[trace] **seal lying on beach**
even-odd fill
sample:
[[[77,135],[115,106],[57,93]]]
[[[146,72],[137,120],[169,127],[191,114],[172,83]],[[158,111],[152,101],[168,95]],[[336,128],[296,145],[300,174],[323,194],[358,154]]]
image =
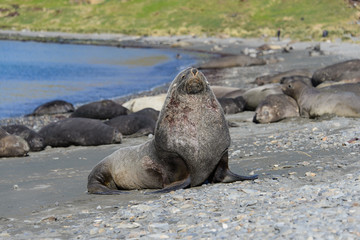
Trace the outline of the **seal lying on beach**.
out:
[[[49,124],[42,128],[39,133],[44,139],[45,144],[49,146],[56,147],[67,147],[73,145],[88,146],[92,146],[116,143],[120,143],[122,139],[122,135],[117,130],[112,127],[105,124],[100,120],[84,118],[69,118],[54,122]]]
[[[280,81],[283,77],[298,76],[304,76],[310,78],[312,77],[312,73],[310,70],[306,69],[293,69],[295,70],[291,70],[270,75],[264,75],[256,78],[254,82],[256,84],[260,86],[263,85],[271,83],[280,83]]]
[[[198,186],[208,181],[212,183],[221,182],[230,182],[254,179],[258,176],[240,176],[231,172],[228,167],[228,149],[230,145],[230,136],[227,124],[222,110],[211,89],[204,75],[195,68],[188,68],[177,75],[169,87],[168,94],[156,125],[154,138],[141,145],[119,149],[96,165],[88,176],[88,192],[95,194],[121,194],[121,190],[140,189],[162,189],[155,192],[167,192],[191,186]]]
[[[350,60],[334,64],[318,70],[314,72],[314,73],[312,77],[312,82],[315,87],[325,81],[339,81],[347,79],[347,80],[355,78],[360,78],[360,59],[353,59],[355,60]]]
[[[284,94],[277,94],[273,95],[268,95],[256,108],[254,117],[253,121],[257,123],[267,123],[276,122],[286,118],[294,117],[298,117],[300,116],[299,112],[299,108],[297,102],[292,98]]]
[[[4,126],[2,128],[9,133],[20,137],[26,140],[29,145],[31,151],[40,151],[44,149],[45,147],[44,143],[44,139],[36,132],[31,129],[30,129],[24,125],[14,124],[16,125],[12,125]]]
[[[290,80],[284,82],[282,86],[283,92],[296,100],[299,106],[300,110],[300,115],[304,117],[308,117],[312,118],[320,116],[327,114],[339,116],[350,117],[360,117],[360,97],[350,92],[338,92],[334,93],[328,92],[324,92],[320,90],[313,87],[308,86],[304,81],[300,80]]]
[[[156,122],[158,118],[159,112],[151,108],[146,108],[140,111],[127,115],[123,115],[113,118],[108,121],[104,122],[106,124],[115,128],[124,135],[132,135],[132,137],[142,136],[154,133]]]
[[[21,157],[27,155],[30,149],[28,143],[22,138],[18,136],[12,135],[11,135],[6,131],[0,127],[0,157]]]
[[[266,63],[265,59],[251,57],[243,54],[241,55],[227,56],[214,59],[208,61],[199,65],[198,66],[199,69],[216,69],[225,68],[238,67],[242,67],[260,65],[265,65]]]
[[[281,85],[277,83],[274,84],[269,84],[249,89],[245,93],[241,94],[245,100],[246,104],[245,108],[252,111],[256,109],[260,102],[264,100],[268,95],[275,94],[282,94]]]
[[[71,116],[72,117],[84,118],[99,119],[104,120],[113,118],[121,115],[125,115],[129,113],[129,110],[121,105],[111,100],[101,100],[103,101],[99,101],[86,104],[81,106],[77,108]]]
[[[225,114],[233,114],[241,112],[243,112],[245,108],[246,103],[245,99],[241,96],[234,98],[218,98],[218,100]]]
[[[160,111],[164,103],[166,96],[166,94],[161,94],[153,96],[148,96],[136,98],[132,99],[128,101],[121,105],[133,112],[137,112],[143,109],[148,108],[152,108],[158,111]]]
[[[26,115],[27,116],[37,116],[46,115],[59,114],[72,112],[74,111],[74,107],[72,104],[62,100],[55,100],[46,103],[39,106],[30,114]]]

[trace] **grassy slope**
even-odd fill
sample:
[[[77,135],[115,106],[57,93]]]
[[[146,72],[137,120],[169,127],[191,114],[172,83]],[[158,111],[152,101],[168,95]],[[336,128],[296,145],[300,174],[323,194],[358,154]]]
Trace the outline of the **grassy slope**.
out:
[[[58,0],[54,1],[42,0],[0,0],[0,29],[23,29],[53,31],[80,32],[111,32],[138,35],[206,34],[211,35],[223,34],[242,37],[258,37],[262,35],[274,36],[277,28],[281,28],[284,36],[302,40],[320,37],[323,29],[329,30],[331,36],[338,36],[343,37],[346,32],[359,37],[360,25],[354,23],[359,17],[359,11],[352,7],[344,0],[202,0],[91,0],[99,4],[84,4],[78,3],[86,0]]]

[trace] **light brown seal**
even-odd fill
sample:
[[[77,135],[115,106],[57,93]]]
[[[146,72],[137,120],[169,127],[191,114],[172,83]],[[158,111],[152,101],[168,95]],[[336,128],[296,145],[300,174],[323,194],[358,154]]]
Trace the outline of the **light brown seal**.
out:
[[[273,84],[269,84],[249,89],[244,93],[240,95],[245,99],[246,103],[245,109],[248,110],[254,111],[261,101],[263,101],[268,95],[277,94],[282,94],[281,85],[277,83]]]
[[[265,59],[251,57],[243,54],[239,55],[229,56],[227,56],[214,59],[210,60],[207,62],[203,63],[198,66],[199,69],[218,69],[225,68],[238,67],[242,67],[260,65],[265,65],[266,63]]]
[[[265,98],[258,106],[255,111],[255,113],[253,121],[257,123],[267,123],[276,122],[286,118],[294,117],[298,117],[300,116],[299,112],[299,108],[297,102],[292,98],[284,94],[277,94],[275,95],[270,95]]]
[[[88,192],[96,194],[119,194],[125,190],[150,188],[151,189],[162,189],[156,192],[166,192],[192,186],[198,186],[207,181],[211,183],[222,182],[234,182],[234,181],[254,179],[258,176],[240,176],[231,172],[228,167],[228,149],[230,145],[230,136],[225,116],[204,75],[195,68],[188,68],[177,75],[170,85],[164,105],[160,113],[156,126],[154,138],[141,145],[119,149],[96,165],[88,176]]]
[[[284,93],[294,98],[297,102],[299,106],[301,116],[308,117],[312,118],[324,115],[332,115],[348,117],[360,117],[360,97],[350,92],[339,92],[335,93],[327,92],[323,92],[318,89],[309,86],[301,80],[290,80],[284,82],[282,86]]]
[[[3,129],[0,126],[0,157],[21,157],[27,155],[30,149],[28,143],[22,138],[18,136],[12,135],[11,135]]]
[[[29,145],[31,151],[40,151],[44,149],[45,147],[44,140],[38,133],[24,125],[16,124],[14,125],[3,126],[2,128],[10,134],[12,134],[20,137],[27,141]]]

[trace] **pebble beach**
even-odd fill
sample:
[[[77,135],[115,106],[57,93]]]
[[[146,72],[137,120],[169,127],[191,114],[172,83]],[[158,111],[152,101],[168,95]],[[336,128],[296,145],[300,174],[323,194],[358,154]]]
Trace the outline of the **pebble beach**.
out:
[[[326,117],[317,119],[293,118],[270,124],[256,124],[251,121],[255,113],[250,111],[226,116],[228,120],[239,126],[230,128],[232,143],[229,150],[229,164],[232,171],[243,175],[258,174],[260,179],[228,184],[210,184],[163,194],[143,194],[152,190],[131,191],[127,194],[115,196],[99,196],[86,194],[86,184],[87,176],[94,165],[104,157],[119,148],[146,142],[149,137],[125,138],[122,144],[90,147],[48,148],[44,151],[31,153],[29,157],[0,159],[1,190],[0,211],[0,239],[284,239],[360,239],[360,164],[359,160],[360,144],[360,120],[356,118]],[[309,56],[309,49],[318,43],[299,43],[288,40],[263,39],[199,38],[190,36],[174,37],[151,37],[135,38],[104,35],[105,40],[98,36],[103,43],[107,41],[131,46],[170,47],[194,51],[204,51],[219,54],[239,53],[247,49],[253,49],[265,43],[283,46],[291,45],[295,49],[288,53],[278,51],[262,57],[266,59],[274,58],[280,61],[262,66],[229,68],[206,75],[211,84],[235,87],[248,88],[256,86],[252,83],[257,76],[298,68],[307,68],[314,70],[331,64],[360,56],[360,45],[338,42],[320,42],[321,48],[326,54],[319,56]],[[23,123],[36,129],[55,118],[22,118],[1,120],[0,124]],[[151,95],[166,92],[166,85],[139,95]],[[116,99],[121,102],[135,96]],[[71,39],[78,39],[75,34]]]

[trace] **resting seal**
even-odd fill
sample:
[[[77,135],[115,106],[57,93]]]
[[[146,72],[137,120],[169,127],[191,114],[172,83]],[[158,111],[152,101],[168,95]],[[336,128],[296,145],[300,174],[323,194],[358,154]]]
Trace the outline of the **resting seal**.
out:
[[[36,132],[23,125],[16,124],[14,125],[3,126],[2,128],[9,133],[20,137],[26,140],[29,145],[31,151],[40,151],[44,149],[45,147],[44,143],[44,139]]]
[[[11,135],[3,129],[0,126],[0,157],[21,157],[27,155],[30,149],[27,142],[22,138],[18,136],[12,135]]]
[[[72,112],[74,111],[74,107],[72,104],[62,100],[55,100],[46,103],[39,106],[30,114],[26,115],[27,116],[37,116],[46,115],[59,114]]]
[[[85,118],[98,119],[104,120],[106,119],[110,119],[121,115],[125,115],[129,113],[129,110],[121,105],[111,100],[101,100],[103,101],[99,101],[86,104],[81,106],[75,110],[71,117]]]
[[[293,69],[295,70],[291,70],[271,75],[264,75],[256,78],[254,82],[256,84],[260,86],[263,85],[271,83],[280,83],[280,81],[283,77],[298,76],[304,76],[310,78],[312,77],[312,73],[310,70],[306,69]]]
[[[360,104],[356,104],[360,102],[360,97],[350,92],[338,92],[334,93],[330,92],[323,92],[313,87],[308,86],[304,81],[300,80],[291,80],[283,82],[282,89],[284,93],[294,98],[297,102],[299,106],[301,116],[313,118],[327,114],[339,116],[350,117],[360,117]]]
[[[39,133],[44,139],[46,145],[54,147],[67,147],[71,145],[92,146],[116,143],[120,143],[122,139],[122,135],[117,130],[112,127],[105,124],[100,120],[84,118],[69,118],[54,122],[49,124],[42,128]]]
[[[284,94],[276,94],[274,95],[270,95],[265,98],[258,106],[255,111],[255,115],[253,121],[257,123],[267,123],[276,122],[286,118],[293,117],[298,117],[300,116],[299,112],[299,108],[296,101],[292,98]]]
[[[234,98],[218,98],[218,100],[225,114],[233,114],[241,112],[243,112],[245,108],[246,103],[245,99],[241,96]]]
[[[198,66],[199,69],[218,69],[225,68],[238,67],[242,67],[260,65],[265,65],[266,61],[263,59],[251,57],[243,54],[241,55],[227,56],[214,59],[207,62],[203,63]]]
[[[177,75],[170,85],[164,105],[160,113],[156,126],[154,138],[141,145],[119,149],[96,165],[88,176],[88,192],[96,194],[120,194],[124,190],[149,188],[154,189],[162,189],[156,192],[167,192],[191,186],[198,186],[207,181],[212,183],[221,182],[232,182],[240,180],[248,180],[257,178],[257,176],[240,176],[233,173],[228,169],[228,148],[230,144],[230,136],[224,114],[209,85],[204,75],[195,68],[188,68]]]

